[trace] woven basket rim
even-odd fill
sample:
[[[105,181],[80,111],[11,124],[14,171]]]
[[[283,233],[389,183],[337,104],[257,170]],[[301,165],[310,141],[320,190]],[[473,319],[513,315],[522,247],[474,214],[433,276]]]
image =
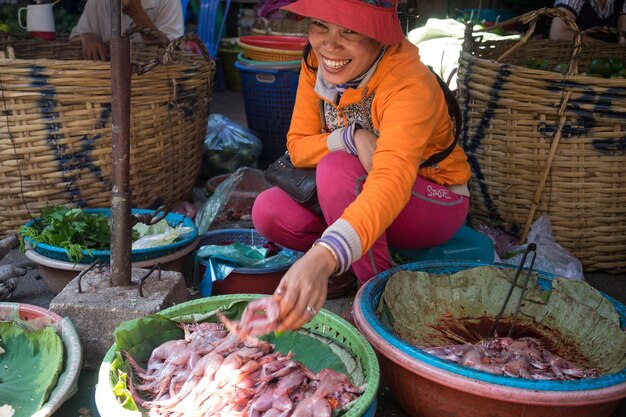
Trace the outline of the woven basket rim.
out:
[[[259,52],[281,55],[298,56],[302,56],[302,51],[299,50],[295,51],[278,49],[259,47],[242,43],[240,42],[239,44],[244,52],[247,48],[252,51]]]

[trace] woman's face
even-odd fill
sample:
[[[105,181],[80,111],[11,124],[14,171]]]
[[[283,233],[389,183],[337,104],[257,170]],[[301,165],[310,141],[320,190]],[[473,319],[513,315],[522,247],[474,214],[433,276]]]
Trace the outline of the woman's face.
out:
[[[319,67],[324,80],[331,84],[342,84],[354,79],[366,71],[376,58],[381,48],[380,42],[335,24],[313,19],[309,29],[309,41],[319,62]]]

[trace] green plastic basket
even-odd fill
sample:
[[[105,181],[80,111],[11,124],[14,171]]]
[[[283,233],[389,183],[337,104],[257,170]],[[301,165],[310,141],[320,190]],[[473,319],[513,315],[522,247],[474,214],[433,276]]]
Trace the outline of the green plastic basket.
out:
[[[325,338],[340,345],[349,352],[359,361],[367,386],[365,391],[346,413],[341,417],[352,417],[373,415],[380,378],[380,369],[376,355],[372,347],[356,328],[352,326],[346,321],[328,310],[321,309],[310,322],[302,327],[315,336]],[[175,319],[196,314],[208,313],[221,308],[226,308],[237,301],[250,301],[263,296],[256,294],[232,294],[198,299],[176,305],[161,311],[160,314],[171,319]],[[113,388],[111,384],[111,371],[110,366],[115,357],[116,346],[114,343],[107,353],[100,368],[96,393],[96,403],[101,416],[137,415],[142,414],[122,409],[113,395]],[[304,363],[309,367],[313,364]]]
[[[243,52],[239,52],[237,56],[237,61],[246,66],[251,68],[272,69],[296,69],[301,67],[302,59],[293,60],[289,61],[261,61],[249,59],[244,56]]]

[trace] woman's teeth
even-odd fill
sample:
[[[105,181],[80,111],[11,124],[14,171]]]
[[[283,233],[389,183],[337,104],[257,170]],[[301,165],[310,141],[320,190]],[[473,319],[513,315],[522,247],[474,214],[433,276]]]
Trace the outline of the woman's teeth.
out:
[[[324,64],[328,67],[332,69],[337,69],[341,68],[346,65],[351,61],[350,59],[342,60],[335,60],[323,59]]]

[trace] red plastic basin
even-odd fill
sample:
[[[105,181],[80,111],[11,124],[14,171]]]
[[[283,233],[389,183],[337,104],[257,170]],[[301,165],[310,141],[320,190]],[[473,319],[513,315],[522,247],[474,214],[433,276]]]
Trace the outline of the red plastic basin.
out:
[[[375,277],[359,289],[354,300],[354,318],[356,326],[370,343],[378,354],[382,377],[396,401],[408,415],[416,417],[605,417],[611,416],[622,399],[626,397],[626,382],[621,382],[595,389],[555,390],[529,389],[494,383],[453,372],[420,359],[419,355],[399,345],[393,332],[374,314],[388,278],[394,271],[406,267],[400,266]],[[447,267],[445,262],[408,264],[407,269],[416,268],[427,271]],[[449,269],[457,268],[462,262],[449,262]]]
[[[250,35],[248,36],[243,36],[239,39],[240,43],[258,47],[283,50],[298,51],[302,51],[308,42],[308,39],[304,37],[284,36],[258,35]]]

